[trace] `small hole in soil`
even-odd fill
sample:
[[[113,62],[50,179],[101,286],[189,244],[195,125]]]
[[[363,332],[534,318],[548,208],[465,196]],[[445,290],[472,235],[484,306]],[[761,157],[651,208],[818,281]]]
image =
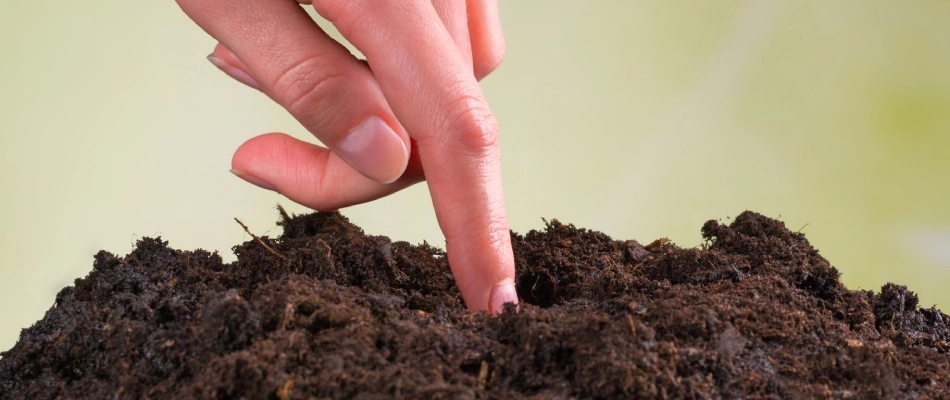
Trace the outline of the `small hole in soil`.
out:
[[[316,309],[316,305],[309,301],[304,301],[297,306],[296,310],[296,314],[308,317],[313,314]]]

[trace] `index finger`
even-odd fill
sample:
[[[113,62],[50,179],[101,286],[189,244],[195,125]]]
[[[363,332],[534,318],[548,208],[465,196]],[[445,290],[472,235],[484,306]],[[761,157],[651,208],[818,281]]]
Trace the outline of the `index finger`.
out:
[[[514,264],[503,196],[497,123],[475,79],[471,64],[465,60],[443,25],[429,0],[386,1],[358,0],[349,1],[315,0],[313,4],[317,12],[332,22],[342,34],[364,54],[388,102],[403,125],[416,141],[440,226],[446,238],[448,259],[460,291],[470,309],[500,312],[503,302],[517,302],[514,286]]]

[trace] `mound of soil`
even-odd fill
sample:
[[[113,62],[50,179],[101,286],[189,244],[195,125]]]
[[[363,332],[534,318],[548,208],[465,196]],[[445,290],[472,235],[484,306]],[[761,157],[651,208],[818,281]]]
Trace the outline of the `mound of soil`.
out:
[[[727,226],[711,220],[702,227],[705,246],[686,250],[660,240],[644,246],[635,241],[616,241],[603,234],[551,221],[545,231],[512,236],[522,305],[497,317],[465,310],[442,251],[365,234],[338,213],[319,213],[290,217],[282,212],[284,233],[277,239],[261,238],[233,248],[239,260],[226,265],[215,253],[173,250],[161,239],[142,239],[132,253],[122,258],[104,251],[96,254],[93,272],[58,293],[55,304],[0,360],[0,398],[178,399],[447,398],[507,399],[512,398],[950,398],[950,317],[934,308],[920,310],[916,296],[902,286],[887,284],[879,293],[846,290],[834,268],[798,233],[788,231],[781,222],[746,211]]]

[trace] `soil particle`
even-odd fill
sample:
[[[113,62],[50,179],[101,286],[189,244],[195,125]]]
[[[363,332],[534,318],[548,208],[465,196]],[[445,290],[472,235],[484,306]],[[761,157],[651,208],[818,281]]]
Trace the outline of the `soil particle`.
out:
[[[291,217],[282,212],[283,235],[276,239],[261,237],[233,248],[239,260],[225,265],[216,253],[174,250],[158,237],[141,239],[132,253],[122,258],[104,251],[96,254],[93,272],[61,291],[45,317],[23,332],[17,344],[0,358],[0,398],[179,399],[441,398],[446,399],[691,398],[950,398],[950,317],[934,308],[920,309],[916,295],[902,286],[887,283],[879,293],[847,290],[833,267],[798,233],[788,231],[781,222],[747,211],[728,226],[712,220],[702,226],[703,248],[682,249],[662,239],[643,246],[634,240],[616,241],[603,234],[551,220],[544,230],[512,235],[521,308],[508,307],[500,318],[465,310],[442,251],[426,244],[417,246],[365,234],[338,213],[318,213]]]

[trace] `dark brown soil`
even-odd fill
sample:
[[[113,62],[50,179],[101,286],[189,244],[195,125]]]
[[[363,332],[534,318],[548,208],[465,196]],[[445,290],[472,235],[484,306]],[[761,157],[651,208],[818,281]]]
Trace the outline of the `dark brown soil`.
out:
[[[933,308],[919,309],[917,297],[903,286],[888,284],[878,293],[846,290],[834,268],[798,233],[788,231],[781,222],[746,211],[727,226],[712,220],[703,225],[704,248],[680,249],[661,240],[646,246],[552,221],[545,231],[513,236],[522,306],[497,318],[465,311],[442,252],[428,245],[417,246],[365,234],[336,212],[284,217],[282,237],[263,240],[274,252],[254,240],[234,248],[239,261],[225,265],[215,253],[175,250],[159,239],[143,239],[126,258],[103,252],[96,255],[93,272],[58,293],[55,305],[0,360],[0,399],[84,398],[106,399],[511,398],[950,398],[950,317]]]

